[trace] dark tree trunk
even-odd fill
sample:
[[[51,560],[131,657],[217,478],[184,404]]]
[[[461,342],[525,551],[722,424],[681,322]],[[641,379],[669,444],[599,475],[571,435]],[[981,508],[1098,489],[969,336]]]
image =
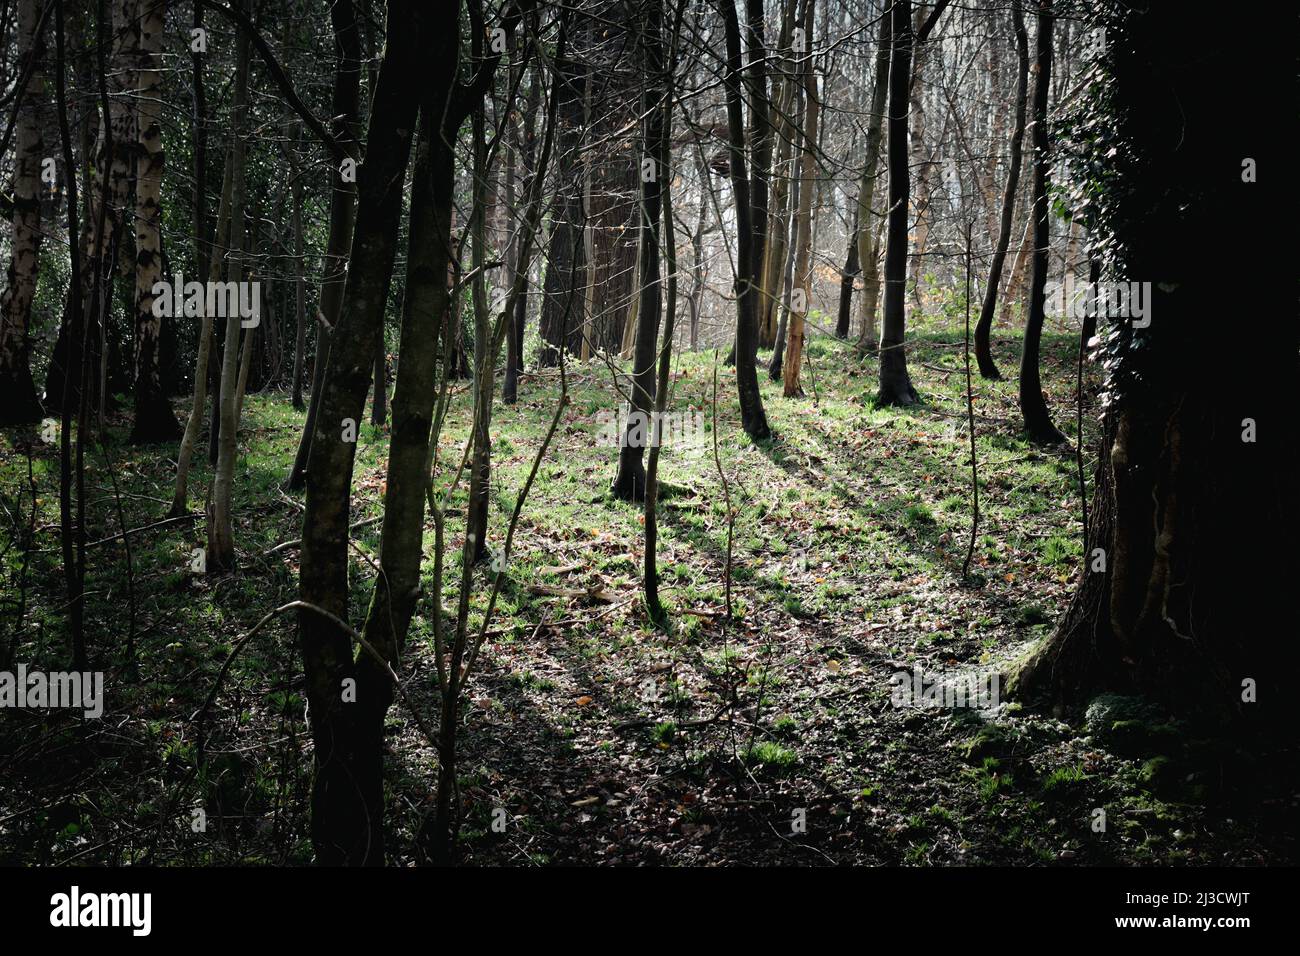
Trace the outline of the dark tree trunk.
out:
[[[644,456],[651,430],[649,416],[654,406],[656,341],[662,313],[662,291],[660,283],[660,239],[663,178],[672,175],[663,165],[666,153],[664,114],[661,104],[662,92],[648,82],[642,96],[643,130],[641,156],[651,164],[651,175],[641,175],[641,223],[639,275],[640,289],[631,381],[630,408],[620,444],[617,472],[611,488],[614,496],[620,500],[641,502],[645,496]],[[659,77],[663,71],[663,54],[661,12],[655,0],[644,9],[647,15],[642,30],[643,67],[646,77]]]
[[[852,297],[855,279],[860,272],[858,240],[859,228],[858,210],[855,209],[853,224],[849,234],[846,263],[842,272],[837,321],[835,336],[840,339],[847,339],[850,329]]]
[[[503,402],[514,403],[517,398],[518,380],[524,369],[523,355],[528,313],[528,292],[531,280],[526,268],[522,274],[515,274],[514,279],[521,289],[513,309],[507,332],[507,361],[502,394]],[[538,70],[530,87],[528,105],[524,122],[524,140],[521,152],[522,167],[520,171],[519,195],[528,196],[536,173],[537,155],[537,115],[541,108],[542,78]],[[519,250],[516,244],[513,250],[517,256],[521,251],[531,256],[531,250]]]
[[[884,311],[880,349],[878,405],[909,405],[918,401],[907,367],[905,348],[905,289],[908,242],[908,209],[910,186],[908,159],[908,125],[909,89],[913,35],[910,0],[895,0],[892,6],[892,46],[890,67],[888,159],[889,167],[889,220],[886,249]]]
[[[738,235],[735,284],[737,297],[737,330],[734,350],[738,393],[744,431],[756,442],[771,436],[762,402],[755,361],[758,334],[757,321],[756,282],[753,273],[753,230],[749,180],[747,175],[741,93],[741,55],[739,25],[733,0],[720,0],[725,26],[727,61],[725,77],[729,138],[729,164],[735,202]]]
[[[429,442],[437,385],[439,327],[444,323],[449,297],[447,277],[451,238],[450,223],[454,181],[451,151],[445,140],[434,132],[444,104],[423,104],[411,202],[406,285],[400,341],[400,363],[392,406],[393,429],[388,464],[380,554],[380,568],[363,631],[368,641],[394,668],[398,663],[419,594]],[[394,694],[389,674],[373,657],[363,652],[357,656],[358,706],[357,766],[369,823],[371,853],[382,861],[384,852],[382,769],[384,719]],[[454,65],[455,50],[439,51]],[[450,87],[445,79],[434,88]]]
[[[291,228],[292,232],[293,254],[295,336],[292,378],[292,404],[297,411],[305,407],[303,395],[307,323],[306,304],[306,283],[304,275],[304,244],[302,215],[303,207],[303,189],[298,170],[302,140],[301,124],[296,124],[292,138],[295,162],[292,196]]]
[[[540,329],[542,341],[551,347],[542,349],[540,364],[547,367],[558,363],[558,348],[577,355],[581,346],[584,299],[581,287],[585,269],[585,249],[583,241],[584,215],[580,163],[585,85],[589,80],[585,67],[572,58],[557,66],[564,80],[558,91],[561,126],[557,147],[558,172],[560,187],[556,217],[553,221],[543,284]]]
[[[750,100],[751,129],[749,134],[752,154],[750,200],[751,206],[750,228],[753,232],[748,274],[752,290],[755,333],[752,343],[752,354],[748,361],[754,364],[759,343],[758,330],[763,278],[764,256],[769,237],[769,179],[772,156],[773,126],[770,119],[770,107],[766,63],[764,0],[746,0],[747,49],[749,57],[747,78]]]
[[[974,334],[975,352],[980,373],[985,379],[996,380],[1002,378],[991,353],[990,334],[1002,276],[1013,226],[1017,192],[1022,161],[1023,137],[1026,119],[1028,79],[1028,41],[1020,0],[1012,0],[1012,12],[1018,60],[1017,86],[1014,127],[1010,144],[1010,157],[1007,180],[1003,195],[1000,226],[980,315]]]
[[[510,272],[517,248],[517,237],[515,231],[518,215],[518,191],[517,180],[522,164],[526,175],[528,165],[522,154],[522,142],[518,124],[513,114],[508,112],[505,118],[506,154],[502,176],[505,199],[505,231],[508,239],[505,245],[506,271],[504,275],[507,286],[513,286],[516,277]],[[506,363],[501,400],[506,404],[514,404],[517,398],[519,355],[519,342],[516,332],[516,316],[512,314],[507,320],[506,345]],[[536,110],[536,92],[539,86],[534,74],[525,111],[530,113]],[[510,86],[514,87],[515,75],[512,69]]]
[[[1096,335],[1097,327],[1097,315],[1095,309],[1087,309],[1082,320],[1081,339],[1082,346],[1087,348]],[[1088,281],[1089,285],[1089,294],[1094,295],[1096,294],[1101,274],[1101,261],[1097,250],[1090,250]],[[1094,241],[1095,237],[1090,237],[1090,242]]]
[[[221,399],[215,411],[214,432],[219,435],[217,455],[207,501],[207,568],[211,571],[234,570],[236,559],[232,506],[234,474],[237,454],[237,430],[248,363],[240,358],[240,314],[228,310],[225,320],[220,379]],[[248,259],[245,240],[247,128],[250,38],[242,31],[236,38],[235,74],[231,120],[231,175],[232,183],[229,236],[229,281],[239,283],[245,279]],[[255,328],[244,332],[244,352],[250,351]],[[246,9],[247,0],[238,0],[234,9]]]
[[[39,252],[42,238],[40,169],[44,151],[41,119],[46,95],[44,78],[45,40],[41,30],[39,4],[34,0],[21,0],[18,11],[18,64],[30,70],[27,86],[17,110],[14,167],[11,254],[4,293],[0,300],[0,426],[38,422],[43,414],[30,368],[29,325],[39,272]],[[73,170],[66,170],[66,176],[76,175]]]
[[[211,258],[211,230],[208,223],[207,209],[208,195],[208,124],[203,53],[192,49],[191,58],[193,93],[193,110],[192,114],[194,179],[191,194],[191,205],[194,233],[194,260],[200,276],[205,278],[209,275]],[[193,26],[197,29],[204,29],[204,8],[201,0],[193,0]]]
[[[331,331],[340,320],[348,256],[356,214],[356,184],[336,167],[332,175],[329,231],[324,259],[312,385],[307,415],[292,469],[285,484],[289,490],[303,488],[330,348]],[[357,150],[361,48],[356,13],[352,0],[336,0],[331,5],[331,18],[339,60],[334,80],[332,104],[333,121],[331,132],[354,161],[360,156]]]
[[[377,335],[376,351],[373,374],[373,392],[371,421],[373,425],[378,426],[383,425],[387,419],[387,384],[386,339],[382,320]]]
[[[502,400],[508,404],[513,404],[517,399],[519,377],[524,367],[522,356],[527,319],[527,293],[529,286],[529,280],[526,275],[519,279],[523,284],[524,294],[520,296],[510,320],[510,328],[507,333],[507,363],[503,386]]]
[[[666,622],[667,616],[660,599],[657,554],[658,531],[657,506],[660,487],[658,473],[662,444],[661,426],[668,399],[677,303],[677,248],[672,201],[672,176],[665,176],[661,185],[661,192],[667,280],[666,309],[662,345],[659,352],[655,402],[656,422],[652,427],[652,442],[647,458],[644,522],[645,542],[643,561],[643,577],[646,605],[650,618],[661,626]],[[658,140],[660,165],[666,169],[671,161],[673,86],[676,70],[677,42],[685,6],[680,3],[671,29],[669,47],[673,54],[663,69],[662,130]],[[655,0],[651,11],[652,38],[662,32],[663,13],[659,5],[665,0]],[[662,42],[660,42],[658,58],[662,64]]]
[[[1034,157],[1031,210],[1034,226],[1034,246],[1031,264],[1030,301],[1022,352],[1019,383],[1019,403],[1030,440],[1038,444],[1057,444],[1066,440],[1052,422],[1040,380],[1040,339],[1045,316],[1044,294],[1049,264],[1050,225],[1051,211],[1048,199],[1049,141],[1047,117],[1053,54],[1052,37],[1054,16],[1049,0],[1045,0],[1039,5],[1036,49],[1033,139]]]
[[[1101,334],[1107,399],[1085,566],[1072,602],[1055,631],[1014,675],[1013,692],[1030,699],[1083,703],[1096,692],[1113,689],[1148,694],[1184,717],[1204,717],[1215,732],[1236,725],[1256,744],[1274,732],[1293,742],[1296,732],[1293,690],[1298,661],[1291,630],[1296,562],[1292,545],[1300,531],[1294,485],[1298,447],[1294,389],[1297,373],[1297,326],[1287,315],[1289,293],[1274,281],[1297,259],[1294,237],[1265,245],[1230,241],[1217,251],[1213,270],[1205,266],[1205,236],[1249,236],[1279,208],[1295,208],[1295,184],[1282,176],[1271,185],[1238,181],[1246,140],[1261,170],[1289,154],[1284,132],[1270,126],[1276,104],[1255,94],[1259,88],[1281,89],[1293,83],[1286,56],[1249,32],[1224,30],[1217,10],[1159,5],[1125,11],[1106,26],[1126,41],[1109,47],[1103,82],[1113,106],[1099,117],[1106,132],[1091,159],[1123,185],[1100,194],[1107,271],[1120,280],[1152,282],[1149,326],[1121,318]],[[1224,276],[1231,276],[1231,310],[1258,319],[1241,348],[1224,348]],[[1105,555],[1105,570],[1093,570],[1098,553]]]
[[[217,360],[209,363],[210,389],[212,397],[212,406],[209,423],[208,438],[208,457],[210,466],[215,466],[217,461],[220,429],[220,411],[222,399],[221,361]],[[214,333],[213,356],[223,356],[226,331],[224,323],[214,322]]]
[[[335,329],[310,448],[302,540],[300,598],[346,621],[351,483],[356,443],[344,439],[344,420],[359,426],[372,375],[377,333],[388,296],[402,206],[402,187],[416,121],[416,103],[409,92],[430,84],[423,70],[428,57],[425,8],[412,0],[389,0],[386,48],[371,109],[364,164],[358,171],[357,212],[341,312]],[[379,863],[366,821],[367,805],[355,778],[356,718],[343,694],[345,678],[355,679],[351,637],[322,616],[305,610],[299,615],[299,638],[304,661],[316,766],[312,797],[312,839],[319,864]]]

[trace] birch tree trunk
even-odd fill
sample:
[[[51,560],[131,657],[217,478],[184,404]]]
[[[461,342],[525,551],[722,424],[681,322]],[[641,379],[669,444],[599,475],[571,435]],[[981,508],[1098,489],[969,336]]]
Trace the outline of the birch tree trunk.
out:
[[[5,290],[0,299],[0,427],[39,421],[43,413],[30,369],[29,348],[29,324],[38,278],[41,240],[40,176],[44,147],[41,118],[46,95],[44,78],[45,40],[38,28],[40,15],[38,0],[20,0],[18,7],[18,68],[30,67],[29,79],[16,116],[11,253]],[[64,170],[64,177],[76,176],[76,170]]]
[[[160,121],[162,87],[161,56],[166,0],[140,0],[137,83],[138,147],[136,166],[136,199],[135,331],[136,359],[132,443],[172,441],[181,436],[181,428],[162,385],[160,357],[163,318],[154,315],[154,287],[161,277],[161,193],[165,162]]]
[[[137,0],[115,0],[112,10],[111,53],[107,63],[96,64],[103,67],[102,85],[110,95],[106,116],[101,109],[96,143],[93,180],[97,187],[88,191],[80,238],[82,267],[80,271],[83,326],[87,357],[87,387],[94,398],[91,404],[102,416],[106,383],[101,358],[107,360],[106,325],[111,312],[112,287],[126,215],[131,199],[131,184],[136,137],[135,128],[134,68],[130,57],[137,31]],[[47,375],[44,400],[47,410],[60,409],[65,399],[80,406],[82,342],[68,340],[69,324],[63,323]]]

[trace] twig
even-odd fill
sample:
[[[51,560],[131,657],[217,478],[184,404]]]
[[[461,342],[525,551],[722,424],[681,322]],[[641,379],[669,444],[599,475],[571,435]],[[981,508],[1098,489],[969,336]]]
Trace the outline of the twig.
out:
[[[301,609],[311,611],[327,619],[347,634],[376,659],[392,681],[399,695],[407,707],[420,730],[436,750],[439,746],[437,735],[431,731],[407,695],[397,675],[387,660],[358,632],[340,618],[319,606],[299,600],[295,600],[282,605],[265,614],[252,629],[238,639],[224,663],[203,704],[189,719],[195,724],[199,743],[197,760],[202,764],[203,746],[203,726],[208,712],[217,695],[233,661],[242,648],[276,615],[292,610]]]
[[[203,517],[203,513],[193,512],[184,515],[168,518],[146,525],[123,531],[105,538],[84,545],[87,550],[132,535],[175,523],[194,520]],[[40,549],[33,553],[54,553],[60,549],[54,548]]]
[[[675,725],[678,729],[690,729],[713,724],[719,722],[723,715],[734,707],[734,702],[725,702],[712,717],[683,722]],[[616,732],[622,732],[626,730],[658,725],[661,721],[656,718],[642,718],[616,724],[613,729]]]
[[[264,557],[284,549],[302,545],[302,538],[286,541],[274,546],[268,550],[263,552]],[[375,523],[382,520],[382,516],[375,516],[355,523],[349,526],[350,531]]]

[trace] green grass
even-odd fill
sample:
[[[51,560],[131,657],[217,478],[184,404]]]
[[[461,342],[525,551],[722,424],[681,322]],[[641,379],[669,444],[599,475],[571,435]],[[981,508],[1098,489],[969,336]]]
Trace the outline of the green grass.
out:
[[[794,751],[770,741],[760,741],[755,743],[746,750],[744,756],[747,762],[772,770],[786,770],[793,766],[798,758]]]
[[[934,371],[961,368],[961,340],[926,316],[909,328],[909,363],[923,403],[913,408],[876,407],[876,362],[823,335],[809,339],[803,400],[787,400],[765,374],[759,378],[774,439],[757,447],[741,431],[733,368],[718,367],[717,443],[735,511],[731,587],[735,619],[723,620],[728,526],[712,443],[713,350],[674,355],[670,411],[704,409],[703,449],[667,448],[662,457],[658,552],[669,625],[653,627],[640,604],[644,510],[611,499],[615,450],[598,444],[599,414],[615,402],[604,363],[568,367],[571,400],[522,514],[490,638],[467,688],[462,731],[467,804],[527,808],[537,843],[520,852],[535,859],[569,863],[575,802],[594,781],[635,809],[641,827],[662,831],[675,808],[739,777],[780,785],[803,807],[831,792],[868,801],[891,821],[918,816],[935,838],[890,859],[938,860],[951,850],[938,834],[986,826],[986,802],[1016,800],[1010,772],[995,761],[963,769],[959,751],[940,735],[909,743],[888,706],[884,661],[934,655],[968,664],[1018,645],[1047,628],[1067,598],[1079,558],[1078,490],[1073,455],[1030,448],[1020,431],[1014,380],[974,383],[981,515],[972,568],[986,583],[973,589],[960,576],[970,532],[970,472],[964,375]],[[126,593],[126,550],[119,539],[93,549],[87,579],[86,626],[94,659],[109,671],[110,714],[122,755],[99,779],[96,804],[50,820],[108,848],[81,861],[140,860],[150,840],[110,821],[154,820],[168,801],[210,806],[219,784],[196,774],[192,714],[202,703],[235,641],[271,609],[297,596],[298,547],[303,518],[303,495],[280,490],[303,423],[285,393],[247,396],[233,493],[239,572],[223,576],[191,573],[188,555],[206,542],[202,512],[211,469],[199,454],[189,486],[194,520],[131,534],[132,593]],[[235,658],[207,721],[208,747],[244,751],[236,822],[202,844],[169,835],[155,857],[165,862],[306,861],[309,773],[295,620],[275,617]],[[58,551],[58,448],[40,442],[36,429],[0,433],[0,502],[23,521],[0,521],[0,582],[15,629],[17,658],[51,667],[66,660],[66,601]],[[86,448],[87,539],[118,534],[114,478],[127,528],[143,529],[161,519],[172,489],[172,449],[128,446],[128,419],[111,418],[106,447]],[[558,398],[558,373],[545,369],[522,379],[518,405],[494,407],[489,546],[503,545],[507,523]],[[436,758],[401,702],[391,710],[387,746],[395,853],[408,853],[437,775]],[[402,661],[406,689],[423,715],[436,720],[438,700],[432,677],[432,525],[426,522],[423,590]],[[381,518],[389,434],[365,419],[357,439],[351,522]],[[352,531],[347,598],[351,623],[360,624],[372,594],[382,526],[377,520]],[[1073,334],[1044,337],[1043,375],[1059,427],[1072,434]],[[444,492],[469,434],[468,390],[459,382],[439,449],[438,490]],[[443,608],[456,607],[466,495],[464,481],[450,496]],[[0,818],[34,794],[61,800],[50,771],[32,766],[0,782]],[[53,837],[34,816],[22,820],[13,843],[23,861],[41,858]],[[29,562],[11,542],[30,520],[26,449],[30,444],[37,502]],[[927,779],[974,782],[947,794],[918,789],[907,768],[925,753]],[[618,604],[540,593],[538,586],[612,593]],[[1019,341],[1012,332],[994,338],[998,363],[1012,371]],[[482,622],[487,576],[476,570],[469,625]],[[140,679],[124,676],[132,606]],[[649,735],[619,733],[624,719],[649,728]],[[659,687],[656,701],[641,699],[647,677]],[[923,716],[922,736],[940,732]]]

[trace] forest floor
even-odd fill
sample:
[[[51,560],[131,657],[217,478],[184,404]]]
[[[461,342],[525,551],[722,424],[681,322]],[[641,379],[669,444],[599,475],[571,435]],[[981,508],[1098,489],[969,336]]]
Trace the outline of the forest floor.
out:
[[[981,514],[969,579],[961,574],[971,532],[971,483],[962,341],[935,326],[912,330],[908,362],[923,404],[907,409],[874,407],[876,362],[823,335],[810,341],[802,400],[788,400],[761,374],[773,440],[756,447],[740,431],[733,373],[710,351],[676,358],[672,410],[699,410],[704,431],[663,452],[659,559],[670,627],[652,627],[641,601],[643,510],[610,497],[616,450],[597,440],[613,391],[606,365],[568,366],[572,400],[522,514],[494,627],[469,685],[461,733],[462,858],[469,864],[1093,864],[1294,862],[1299,803],[1291,774],[1195,736],[1142,701],[1107,695],[1083,713],[1038,714],[1005,699],[984,710],[893,706],[891,677],[902,670],[950,682],[997,671],[1048,632],[1069,599],[1082,562],[1079,475],[1073,448],[1036,449],[1023,440],[1016,400],[1017,335],[995,337],[995,356],[1010,380],[974,383]],[[293,617],[277,618],[236,657],[206,724],[206,766],[197,770],[196,713],[240,634],[296,593],[303,496],[280,490],[303,420],[282,392],[247,397],[234,496],[240,571],[220,576],[191,571],[191,550],[203,546],[202,498],[210,473],[201,461],[190,487],[196,518],[131,534],[129,559],[120,537],[89,552],[87,631],[108,692],[101,721],[63,712],[6,711],[0,718],[0,863],[306,863],[311,762]],[[58,457],[36,430],[0,435],[4,616],[15,659],[54,671],[66,667],[64,589],[58,545]],[[107,446],[87,448],[88,535],[92,542],[160,521],[170,498],[175,466],[162,449],[127,446],[127,420],[113,420]],[[500,546],[509,514],[554,410],[560,374],[553,369],[523,379],[519,404],[494,409],[493,546]],[[388,716],[388,804],[391,862],[411,862],[416,829],[431,807],[437,759],[401,702]],[[1042,379],[1059,428],[1074,439],[1077,341],[1046,336]],[[433,720],[437,707],[427,593],[417,613],[400,673],[413,704]],[[359,437],[352,520],[380,517],[388,433],[365,424]],[[368,604],[380,534],[377,520],[354,530],[351,604],[354,622]],[[724,618],[729,520],[713,451],[711,393],[717,363],[718,449],[736,511],[731,560],[733,620]],[[468,390],[459,389],[440,456],[456,462],[466,436]],[[1093,477],[1097,374],[1088,369],[1084,473]],[[463,510],[450,520],[448,599],[457,584]],[[13,546],[34,525],[34,554]]]

